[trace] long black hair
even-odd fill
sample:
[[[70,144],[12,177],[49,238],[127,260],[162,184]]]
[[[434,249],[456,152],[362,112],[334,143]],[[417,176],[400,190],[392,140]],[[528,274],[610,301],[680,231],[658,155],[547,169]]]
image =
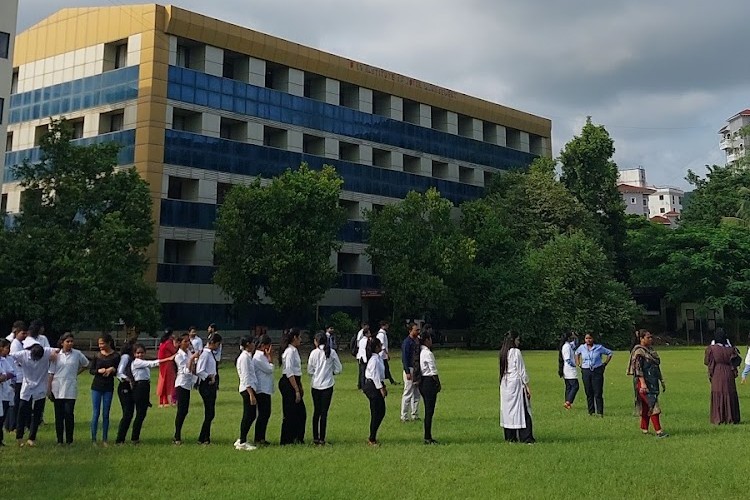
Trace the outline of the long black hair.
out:
[[[101,340],[107,344],[110,348],[110,349],[114,351],[115,347],[114,339],[113,338],[111,334],[107,333],[102,333],[98,338],[98,340]]]
[[[499,364],[500,366],[500,378],[502,379],[507,370],[508,366],[508,353],[512,348],[516,348],[516,341],[521,335],[517,332],[512,330],[507,332],[505,336],[501,347],[499,356],[500,356]]]
[[[378,347],[382,347],[382,342],[376,337],[370,337],[366,345],[366,357],[368,361],[372,356],[375,352]]]
[[[330,358],[331,351],[331,347],[328,341],[328,338],[325,332],[318,332],[315,336],[314,340],[318,343],[318,345],[323,347],[325,354],[326,358]]]
[[[166,328],[160,339],[160,344],[165,342],[168,340],[173,337],[173,330],[170,328]]]
[[[300,330],[297,328],[290,328],[283,333],[281,338],[279,352],[279,363],[282,363],[282,359],[283,353],[289,345],[291,345],[293,339],[300,336]]]
[[[128,356],[128,360],[127,364],[125,368],[125,375],[133,382],[132,363],[134,359],[134,345],[130,342],[127,341],[122,345],[120,354],[121,358],[126,355]]]

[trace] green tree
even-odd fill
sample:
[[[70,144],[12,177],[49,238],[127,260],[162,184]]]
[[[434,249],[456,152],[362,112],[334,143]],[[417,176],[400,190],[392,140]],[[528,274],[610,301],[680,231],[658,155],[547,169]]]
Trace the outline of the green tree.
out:
[[[219,210],[216,225],[216,241],[215,254],[219,265],[213,280],[238,304],[258,304],[264,296],[270,299],[277,310],[288,315],[290,322],[301,319],[310,312],[335,282],[337,271],[331,264],[331,252],[338,249],[337,236],[345,220],[345,214],[338,201],[343,181],[332,166],[324,166],[322,170],[312,170],[304,162],[297,170],[289,169],[264,186],[259,179],[247,186],[236,185],[231,189]]]
[[[708,171],[704,179],[689,169],[686,179],[695,188],[690,197],[690,201],[681,215],[681,222],[683,226],[703,226],[714,227],[719,225],[724,218],[747,217],[748,193],[750,186],[750,169],[735,165],[715,166],[708,167]]]
[[[392,305],[397,316],[419,317],[425,314],[436,316],[450,317],[459,301],[460,287],[474,257],[476,248],[473,240],[461,234],[457,223],[452,217],[453,206],[449,200],[442,198],[437,190],[432,188],[423,194],[411,191],[402,202],[384,206],[380,211],[364,211],[365,219],[369,222],[367,254],[380,277],[388,299]]]
[[[156,330],[159,322],[159,306],[154,287],[142,279],[149,263],[144,252],[154,239],[149,188],[134,169],[116,169],[119,145],[113,143],[79,146],[71,144],[72,129],[65,120],[54,121],[41,141],[42,160],[38,163],[25,162],[14,169],[24,189],[21,211],[12,227],[5,235],[4,253],[10,262],[0,290],[0,303],[4,314],[13,317],[41,317],[55,330],[91,327],[107,330],[120,319],[143,330]]]
[[[593,217],[600,228],[597,239],[604,249],[617,263],[617,271],[621,274],[626,274],[621,262],[623,248],[626,236],[625,211],[624,203],[617,189],[617,164],[611,159],[615,151],[614,143],[605,128],[600,125],[594,125],[589,116],[580,134],[567,143],[560,156],[562,167],[561,180],[571,193],[579,199]]]
[[[618,347],[626,345],[632,332],[639,309],[633,300],[627,287],[613,278],[611,265],[607,257],[596,242],[582,233],[557,236],[541,249],[533,250],[528,254],[527,263],[533,282],[537,285],[534,302],[530,304],[529,316],[537,318],[534,340],[537,345],[551,347],[564,328],[572,328],[584,332],[592,332],[602,341]]]

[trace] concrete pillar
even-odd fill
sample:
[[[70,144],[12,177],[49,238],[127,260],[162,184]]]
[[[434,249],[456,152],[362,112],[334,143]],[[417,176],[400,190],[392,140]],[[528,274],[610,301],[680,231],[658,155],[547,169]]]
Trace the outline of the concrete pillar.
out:
[[[290,94],[298,96],[304,96],[304,71],[292,68],[286,68],[282,71],[280,84],[282,90]]]
[[[459,180],[459,165],[457,164],[449,163],[448,166],[446,179],[451,181],[458,182]]]
[[[364,165],[372,165],[373,153],[371,146],[363,145],[359,145],[359,158],[358,163]]]
[[[359,111],[367,113],[372,113],[373,109],[373,93],[371,89],[363,88],[359,88]]]
[[[205,48],[204,63],[205,73],[216,76],[223,76],[223,67],[224,53],[223,49],[215,47],[210,45],[206,45]]]
[[[219,115],[216,115],[208,113],[202,113],[201,128],[201,134],[206,136],[215,137],[220,137],[220,123],[221,119]]]
[[[141,33],[129,36],[127,44],[127,66],[136,66],[140,64],[141,38]]]
[[[192,264],[206,266],[213,265],[214,244],[213,240],[204,240],[199,238],[195,244],[195,248]]]
[[[313,83],[311,90],[311,98],[331,104],[336,105],[340,105],[340,81],[328,78],[322,78],[318,81]]]
[[[432,122],[431,107],[425,104],[419,103],[419,125],[423,127],[430,128],[432,127]]]
[[[391,169],[398,171],[403,171],[403,153],[392,151],[390,156],[391,160]]]
[[[472,138],[479,141],[483,140],[483,121],[475,118],[471,118],[472,122]]]
[[[431,177],[432,175],[432,160],[424,157],[420,157],[420,167],[419,174],[424,175]]]
[[[167,104],[166,108],[165,123],[165,128],[168,129],[172,129],[173,127],[174,109],[172,105]]]
[[[339,142],[337,139],[325,137],[324,140],[324,155],[326,158],[339,159]]]
[[[247,122],[247,135],[246,142],[251,144],[258,145],[262,146],[264,139],[264,128],[262,124],[253,122]]]
[[[93,137],[99,135],[99,131],[100,113],[87,113],[84,115],[83,138]]]
[[[524,152],[530,152],[530,143],[529,136],[528,132],[520,131],[519,130],[520,140],[520,150]]]
[[[123,129],[134,129],[136,125],[137,117],[137,105],[134,104],[130,105],[126,105],[124,109],[123,116]]]
[[[458,135],[458,117],[457,113],[450,111],[446,111],[446,131],[451,134]]]
[[[173,66],[177,66],[177,37],[169,35],[169,52],[168,57],[169,65]]]
[[[217,184],[217,180],[210,180],[200,179],[198,182],[198,201],[204,203],[210,203],[215,204],[217,200],[216,196]]]
[[[286,135],[287,139],[286,150],[290,151],[302,153],[303,151],[303,134],[301,131],[291,130],[287,130]]]
[[[483,140],[489,143],[502,146],[506,146],[506,131],[505,127],[496,124],[488,123],[484,123],[483,130]]]
[[[266,70],[266,61],[250,57],[248,58],[248,83],[256,86],[263,87],[265,86]]]

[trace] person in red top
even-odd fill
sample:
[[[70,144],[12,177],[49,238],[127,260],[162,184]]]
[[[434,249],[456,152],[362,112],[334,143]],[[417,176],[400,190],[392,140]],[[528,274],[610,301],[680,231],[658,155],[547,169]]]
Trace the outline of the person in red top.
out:
[[[171,404],[177,403],[174,400],[170,402],[170,397],[173,393],[176,376],[176,365],[172,362],[164,362],[159,365],[159,375],[157,385],[157,394],[159,398],[159,408],[167,407]],[[173,333],[172,329],[166,329],[161,339],[158,350],[157,359],[163,359],[172,357],[176,354],[177,350],[174,343]]]

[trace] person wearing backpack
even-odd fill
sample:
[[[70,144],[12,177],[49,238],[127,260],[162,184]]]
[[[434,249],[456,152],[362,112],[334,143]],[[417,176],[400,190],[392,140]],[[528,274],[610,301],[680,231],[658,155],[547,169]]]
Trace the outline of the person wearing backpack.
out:
[[[418,339],[420,333],[420,329],[418,325],[414,323],[410,323],[409,328],[409,333],[402,343],[402,353],[403,379],[404,387],[401,405],[401,414],[400,418],[401,422],[406,422],[410,420],[419,420],[419,406],[420,394],[418,388],[420,375],[419,368],[419,353],[420,345]]]

